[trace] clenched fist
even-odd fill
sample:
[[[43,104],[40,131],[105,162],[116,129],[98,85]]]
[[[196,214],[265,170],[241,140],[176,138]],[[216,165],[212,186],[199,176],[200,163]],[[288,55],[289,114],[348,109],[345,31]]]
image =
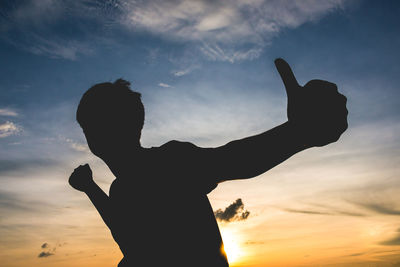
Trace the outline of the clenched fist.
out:
[[[295,134],[302,140],[303,144],[310,147],[315,146],[323,146],[338,140],[341,135],[348,127],[347,118],[346,97],[339,93],[335,84],[321,80],[311,80],[304,86],[299,85],[288,63],[282,59],[276,59],[275,64],[285,86],[288,99],[288,105],[287,110],[289,123],[294,127]]]
[[[88,164],[84,164],[86,165],[81,165],[74,170],[69,179],[69,183],[71,186],[77,190],[84,192],[94,183],[92,175],[92,172]]]

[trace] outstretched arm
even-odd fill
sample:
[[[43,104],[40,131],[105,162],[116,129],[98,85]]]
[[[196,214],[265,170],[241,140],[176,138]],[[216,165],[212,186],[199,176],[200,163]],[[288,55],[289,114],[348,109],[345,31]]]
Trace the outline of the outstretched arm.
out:
[[[74,188],[87,194],[87,195],[110,230],[112,230],[111,215],[112,209],[110,205],[110,200],[108,196],[94,181],[92,177],[92,172],[88,164],[78,166],[74,171],[69,178],[69,184]]]
[[[219,182],[227,180],[242,179],[252,178],[261,174],[281,163],[293,155],[309,147],[297,134],[291,123],[287,122],[261,134],[230,142],[223,146],[215,148],[210,151],[213,155],[212,157],[216,158],[213,169],[218,172]]]
[[[305,149],[317,146],[323,146],[338,140],[340,136],[347,128],[347,120],[346,97],[339,93],[335,84],[320,80],[311,80],[304,86],[299,85],[288,63],[282,59],[276,59],[275,64],[285,86],[288,98],[288,121],[264,133],[239,140],[233,141],[223,146],[209,149],[201,149],[201,160],[205,160],[211,168],[212,175],[219,181],[250,178],[261,174],[270,169],[297,153]]]

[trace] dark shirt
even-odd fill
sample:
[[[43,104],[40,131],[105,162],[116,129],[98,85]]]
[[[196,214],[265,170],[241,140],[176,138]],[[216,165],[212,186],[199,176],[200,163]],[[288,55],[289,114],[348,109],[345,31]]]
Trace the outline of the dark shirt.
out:
[[[156,148],[144,149],[139,158],[130,159],[124,166],[123,175],[113,182],[110,189],[110,199],[113,210],[112,234],[124,254],[124,258],[119,266],[213,266],[224,267],[228,266],[227,259],[222,249],[222,239],[207,194],[217,186],[217,180],[209,175],[211,166],[205,166],[202,160],[204,149],[187,142],[172,141]]]

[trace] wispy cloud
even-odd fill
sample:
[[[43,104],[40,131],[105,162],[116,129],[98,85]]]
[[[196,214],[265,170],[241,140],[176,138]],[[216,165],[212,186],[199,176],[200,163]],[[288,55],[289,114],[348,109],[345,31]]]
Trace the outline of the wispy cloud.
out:
[[[43,33],[43,28],[50,28],[61,23],[65,17],[72,17],[79,22],[75,32],[81,32],[89,20],[102,29],[124,26],[129,31],[145,31],[175,42],[190,42],[199,48],[205,57],[214,60],[233,62],[237,61],[254,59],[260,56],[265,46],[280,32],[286,28],[295,28],[307,22],[315,21],[330,12],[340,9],[344,9],[348,0],[337,0],[319,1],[315,0],[293,1],[263,0],[257,1],[247,1],[231,0],[222,2],[218,1],[198,0],[200,1],[182,0],[174,1],[168,0],[135,1],[131,0],[109,1],[94,4],[89,1],[82,0],[69,2],[52,0],[44,1],[27,1],[22,4],[13,6],[6,16],[9,20],[3,20],[3,28],[7,31],[16,27],[26,33],[36,32],[36,36],[31,36],[24,46],[33,53],[58,58],[75,60],[79,54],[87,54],[92,52],[86,38],[74,36],[58,36],[58,39],[47,39]]]
[[[159,83],[158,86],[166,88],[168,88],[173,87],[171,85],[164,83]]]
[[[14,135],[21,131],[21,128],[12,122],[8,121],[0,125],[0,138],[8,137],[9,136]]]
[[[318,210],[298,209],[293,209],[287,208],[282,210],[292,213],[296,213],[314,215],[341,215],[346,216],[363,217],[367,215],[361,213],[355,212],[344,211],[338,210],[322,211]]]
[[[25,193],[10,191],[6,190],[0,190],[0,214],[7,214],[7,216],[2,218],[2,223],[11,223],[10,226],[11,228],[15,226],[14,223],[19,222],[27,222],[26,216],[47,216],[50,214],[54,214],[55,204],[48,201],[44,199],[39,199],[29,192]],[[4,188],[5,181],[1,179],[0,182]],[[0,235],[4,234],[4,229],[0,228]]]
[[[150,48],[148,49],[148,53],[147,57],[148,63],[152,64],[156,62],[157,58],[159,57],[160,49],[161,48]]]
[[[65,142],[67,142],[73,150],[80,152],[84,152],[89,153],[90,151],[90,150],[87,144],[77,142],[69,138],[64,138],[60,137],[61,140],[65,140]]]
[[[332,215],[332,213],[325,212],[321,211],[308,210],[294,209],[285,209],[283,210],[291,213],[311,214],[314,215]]]
[[[0,116],[9,116],[14,117],[18,116],[18,114],[15,110],[6,108],[2,108],[4,109],[0,109]]]
[[[189,72],[186,70],[177,70],[179,71],[175,71],[171,72],[174,73],[172,74],[178,77],[182,76],[187,74]]]
[[[250,214],[250,212],[246,210],[244,210],[244,205],[241,199],[240,198],[231,204],[223,211],[220,209],[214,212],[215,217],[219,220],[225,222],[236,221],[243,220],[247,219]]]
[[[227,61],[233,63],[236,61],[247,60],[252,60],[259,57],[262,53],[262,49],[260,48],[255,48],[244,50],[226,49],[222,49],[221,46],[220,46],[216,44],[212,45],[208,44],[204,44],[200,49],[207,58],[214,61]]]
[[[400,245],[400,229],[398,229],[397,234],[395,237],[385,241],[384,241],[379,244],[391,246],[396,246]]]
[[[226,2],[200,0],[202,1],[183,0],[177,1],[163,1],[156,0],[143,2],[129,1],[121,1],[125,14],[121,22],[132,29],[143,29],[176,41],[202,41],[201,50],[209,59],[233,62],[239,60],[253,59],[260,56],[263,47],[284,28],[295,28],[309,21],[314,21],[332,11],[345,7],[345,0],[318,1],[313,0],[301,1],[241,1],[233,0]]]
[[[380,214],[389,215],[400,215],[400,210],[395,208],[392,206],[387,204],[373,203],[358,203],[358,205],[375,212]]]
[[[92,49],[88,47],[88,45],[82,42],[75,40],[52,40],[43,38],[36,35],[36,40],[33,44],[29,46],[25,45],[24,48],[28,50],[34,54],[47,56],[51,58],[61,58],[71,60],[76,60],[79,55],[88,55],[92,53]]]
[[[190,73],[196,69],[200,68],[199,67],[198,65],[190,65],[190,66],[176,70],[175,70],[171,72],[174,76],[179,77],[186,75]]]
[[[95,12],[88,12],[91,4],[86,1],[76,1],[68,3],[63,1],[55,0],[51,0],[35,1],[30,0],[5,6],[0,22],[3,26],[0,30],[2,33],[2,39],[21,49],[25,50],[37,55],[43,55],[52,58],[60,58],[70,60],[76,60],[79,55],[87,55],[93,52],[89,43],[84,37],[75,35],[65,35],[56,28],[66,21],[63,18],[68,17],[92,19],[99,19],[94,16]],[[82,32],[82,23],[77,23],[72,31],[76,33]],[[72,24],[67,27],[72,27]]]
[[[348,257],[356,257],[361,256],[366,254],[368,253],[362,252],[358,253],[356,253],[345,255]]]
[[[281,210],[292,213],[306,214],[313,215],[329,215],[334,216],[332,215],[341,216],[363,217],[367,215],[362,213],[355,211],[342,210],[341,208],[333,207],[322,204],[313,204],[311,205],[318,208],[282,208]]]
[[[233,0],[225,2],[201,0],[197,1],[184,0],[176,1],[162,1],[156,0],[143,2],[129,1],[121,1],[127,14],[124,21],[128,26],[144,28],[152,32],[177,38],[187,40],[215,41],[226,43],[249,41],[253,43],[259,43],[273,36],[285,27],[295,28],[308,21],[314,21],[329,12],[344,7],[345,0],[317,1],[313,0],[299,1],[239,1]]]
[[[49,166],[53,166],[59,164],[58,162],[52,159],[40,158],[22,159],[24,158],[17,158],[13,159],[0,159],[0,174],[19,171],[25,172],[30,169],[42,168],[46,168]]]

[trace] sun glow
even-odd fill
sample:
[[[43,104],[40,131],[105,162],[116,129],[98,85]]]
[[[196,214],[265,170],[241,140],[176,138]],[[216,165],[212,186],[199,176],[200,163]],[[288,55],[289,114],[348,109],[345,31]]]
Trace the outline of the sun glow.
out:
[[[224,249],[228,259],[228,262],[231,264],[239,261],[242,251],[241,251],[237,237],[230,231],[227,229],[225,229],[221,231],[221,233],[224,245]]]

